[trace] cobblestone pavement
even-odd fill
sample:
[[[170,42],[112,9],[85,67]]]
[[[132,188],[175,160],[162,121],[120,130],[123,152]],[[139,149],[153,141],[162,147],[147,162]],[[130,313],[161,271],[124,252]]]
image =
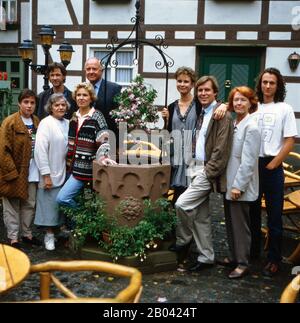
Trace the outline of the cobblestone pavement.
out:
[[[260,272],[262,265],[265,260],[264,256],[260,262],[252,264],[250,275],[242,279],[233,281],[228,279],[226,275],[229,271],[218,265],[211,269],[195,274],[179,271],[143,275],[143,291],[141,299],[141,303],[156,303],[160,302],[173,303],[197,303],[210,302],[214,303],[243,302],[268,303],[278,302],[283,289],[292,278],[290,265],[282,264],[282,270],[279,275],[272,279],[263,277]],[[67,286],[73,290],[78,296],[87,297],[113,297],[128,284],[128,280],[124,278],[114,277],[105,274],[84,272],[85,273],[57,273],[57,277]],[[210,209],[213,216],[214,243],[217,258],[224,258],[227,249],[225,227],[223,216],[222,200],[219,195],[212,195]],[[20,301],[38,299],[39,291],[39,278],[37,274],[31,276],[19,286],[6,294],[0,296],[0,302],[7,301]],[[75,259],[75,255],[62,246],[58,246],[56,250],[51,252],[47,251],[42,247],[38,247],[30,249],[24,249],[33,264],[51,260],[68,260]],[[285,232],[283,255],[288,255],[298,243],[291,234]],[[0,227],[0,242],[6,242],[5,233],[1,216]],[[51,291],[51,297],[61,298],[62,296],[54,287]]]

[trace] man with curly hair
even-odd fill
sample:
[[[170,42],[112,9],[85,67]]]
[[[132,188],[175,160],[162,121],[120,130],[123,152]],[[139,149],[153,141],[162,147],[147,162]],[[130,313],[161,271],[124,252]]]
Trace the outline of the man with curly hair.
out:
[[[294,144],[297,131],[295,117],[292,107],[284,102],[286,92],[284,79],[279,70],[275,68],[267,68],[259,75],[256,90],[259,101],[258,110],[254,115],[261,131],[261,145],[259,159],[259,173],[260,187],[259,198],[252,206],[250,210],[252,241],[251,251],[252,257],[259,257],[260,252],[261,224],[261,198],[264,193],[266,203],[269,240],[268,257],[267,263],[263,271],[263,275],[271,277],[278,272],[281,259],[282,221],[282,217],[284,190],[284,175],[282,163],[292,149]]]

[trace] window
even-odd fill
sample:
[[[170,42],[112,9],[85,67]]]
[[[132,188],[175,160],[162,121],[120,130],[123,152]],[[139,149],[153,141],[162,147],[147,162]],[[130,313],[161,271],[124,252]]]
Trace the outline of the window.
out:
[[[19,57],[5,56],[0,56],[0,72],[6,72],[8,76],[8,81],[10,81],[12,91],[13,101],[11,107],[6,104],[6,98],[0,95],[0,122],[7,116],[12,113],[17,111],[18,109],[17,101],[20,90],[24,88],[24,68],[23,61]]]
[[[0,0],[0,30],[6,30],[7,26],[9,26],[13,25],[17,23],[17,1],[15,0]]]
[[[115,61],[119,62],[118,63],[117,67],[113,68],[108,65],[107,75],[108,81],[116,82],[121,85],[125,86],[129,84],[136,75],[137,73],[137,66],[133,64],[134,54],[133,50],[119,50],[111,57],[111,62]],[[94,56],[101,60],[109,53],[108,51],[95,49],[92,56]],[[105,77],[105,71],[102,76]]]

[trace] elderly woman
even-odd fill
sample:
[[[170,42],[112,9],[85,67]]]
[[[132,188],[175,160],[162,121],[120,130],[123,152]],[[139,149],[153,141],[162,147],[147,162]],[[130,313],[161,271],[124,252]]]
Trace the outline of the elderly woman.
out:
[[[246,86],[234,88],[229,95],[229,110],[236,112],[236,119],[234,125],[234,133],[232,149],[226,172],[227,180],[227,190],[224,204],[227,233],[229,246],[229,258],[224,258],[224,264],[236,268],[227,276],[232,279],[243,277],[248,271],[249,258],[250,254],[251,236],[249,225],[250,219],[249,210],[251,201],[257,200],[259,190],[258,169],[258,159],[261,139],[259,129],[250,114],[256,111],[257,107],[257,98],[254,91]]]
[[[90,83],[79,83],[76,87],[73,93],[73,97],[76,102],[78,109],[70,121],[68,139],[67,165],[70,176],[58,194],[57,201],[60,205],[64,205],[70,207],[76,207],[76,202],[74,198],[79,194],[84,185],[92,180],[92,166],[93,162],[96,158],[96,154],[102,164],[106,165],[115,164],[115,162],[108,158],[108,154],[109,150],[107,126],[105,119],[102,113],[93,107],[96,97],[93,87]]]
[[[19,111],[9,116],[4,120],[0,129],[0,196],[2,196],[3,208],[3,217],[7,232],[8,239],[13,247],[20,248],[19,235],[21,235],[23,242],[32,245],[41,245],[40,241],[32,236],[31,226],[35,211],[36,195],[36,184],[39,180],[39,174],[33,156],[35,141],[36,130],[39,122],[38,118],[33,114],[36,106],[36,97],[34,92],[28,89],[23,89],[18,98]]]
[[[47,250],[55,250],[55,241],[53,228],[62,224],[62,220],[59,215],[56,199],[58,193],[65,181],[66,173],[66,158],[68,143],[68,135],[69,121],[64,118],[65,114],[71,106],[62,93],[56,93],[51,95],[45,107],[45,112],[50,115],[41,121],[36,135],[35,156],[35,160],[40,173],[40,178],[39,187],[37,193],[37,200],[35,220],[34,222],[36,225],[46,227],[46,234],[44,238],[44,243]]]

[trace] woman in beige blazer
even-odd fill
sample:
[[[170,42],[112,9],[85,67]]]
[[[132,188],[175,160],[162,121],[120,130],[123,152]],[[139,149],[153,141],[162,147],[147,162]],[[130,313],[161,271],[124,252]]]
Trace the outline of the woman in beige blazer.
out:
[[[249,202],[257,199],[259,190],[258,169],[258,158],[260,147],[260,134],[257,125],[251,117],[251,113],[255,112],[257,108],[257,99],[254,91],[247,87],[243,86],[234,88],[229,95],[229,110],[235,112],[236,116],[234,124],[234,133],[232,149],[226,172],[227,180],[227,190],[224,204],[225,206],[225,216],[229,248],[229,257],[227,260],[228,265],[236,268],[228,275],[231,279],[243,277],[248,272],[251,238],[249,226]]]

